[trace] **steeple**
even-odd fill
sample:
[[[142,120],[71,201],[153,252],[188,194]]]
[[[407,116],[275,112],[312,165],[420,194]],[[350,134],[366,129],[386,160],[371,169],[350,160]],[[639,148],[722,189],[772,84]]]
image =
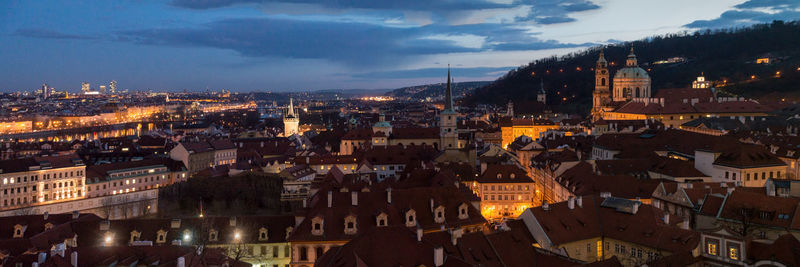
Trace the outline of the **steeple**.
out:
[[[451,88],[451,82],[450,67],[448,63],[447,83],[446,90],[446,95],[445,106],[444,110],[452,111],[453,109],[452,93]]]
[[[287,117],[295,117],[293,102],[293,98],[290,97],[290,104],[288,108]]]
[[[630,53],[627,58],[626,65],[628,67],[634,67],[638,66],[638,64],[636,56],[634,53],[634,48],[632,47],[631,46]]]
[[[597,62],[597,66],[600,67],[604,68],[607,66],[607,62],[604,56],[604,50],[601,50],[601,51],[598,58]]]

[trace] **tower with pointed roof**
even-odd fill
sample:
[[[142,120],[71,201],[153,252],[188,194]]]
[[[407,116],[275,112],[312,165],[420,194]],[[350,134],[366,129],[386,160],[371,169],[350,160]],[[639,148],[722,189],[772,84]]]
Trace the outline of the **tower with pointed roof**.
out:
[[[593,105],[591,113],[593,118],[598,119],[600,118],[603,108],[609,104],[611,100],[609,87],[610,82],[609,77],[608,63],[604,57],[604,52],[601,50],[599,57],[596,63],[595,72],[595,88],[593,92]]]
[[[299,116],[296,114],[292,98],[290,98],[290,103],[286,113],[283,119],[284,125],[284,136],[287,137],[291,136],[295,134],[299,134]]]
[[[546,93],[544,89],[543,80],[540,80],[540,88],[538,93],[537,94],[537,101],[543,104],[546,104]]]
[[[447,81],[444,110],[439,114],[440,124],[440,149],[446,150],[447,149],[459,149],[458,141],[457,126],[457,121],[459,114],[455,111],[453,103],[451,84],[452,83],[449,66],[448,67]]]

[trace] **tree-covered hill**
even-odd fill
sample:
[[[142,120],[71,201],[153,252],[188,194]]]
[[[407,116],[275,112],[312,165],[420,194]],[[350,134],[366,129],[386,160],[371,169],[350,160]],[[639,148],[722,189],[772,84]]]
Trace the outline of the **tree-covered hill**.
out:
[[[547,103],[560,111],[586,113],[591,105],[591,96],[594,85],[594,66],[600,50],[604,50],[613,76],[614,72],[623,66],[630,47],[634,47],[640,66],[648,71],[652,79],[654,90],[665,88],[688,87],[700,73],[704,73],[706,78],[714,81],[720,91],[726,94],[757,98],[767,95],[780,98],[796,96],[800,89],[800,21],[788,22],[776,21],[770,24],[762,24],[741,28],[722,30],[709,30],[690,33],[679,33],[652,37],[637,41],[596,47],[563,56],[540,59],[511,71],[491,84],[478,89],[462,99],[466,105],[482,103],[504,104],[511,100],[522,103],[535,100],[541,80],[548,94]],[[770,64],[757,64],[755,59],[765,57],[771,58]]]

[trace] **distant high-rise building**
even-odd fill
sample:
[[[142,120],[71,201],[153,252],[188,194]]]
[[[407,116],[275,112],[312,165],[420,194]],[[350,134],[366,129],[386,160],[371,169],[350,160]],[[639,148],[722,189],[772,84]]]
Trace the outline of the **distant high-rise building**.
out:
[[[100,85],[99,88],[100,93],[101,93],[105,94],[106,92],[106,86],[104,85]]]
[[[81,91],[82,93],[86,93],[90,91],[91,90],[90,83],[88,82],[82,82],[81,87]]]
[[[295,134],[299,134],[299,116],[296,116],[293,104],[293,100],[294,99],[290,98],[290,103],[286,114],[283,119],[284,125],[284,136],[287,137],[291,136]]]
[[[109,92],[112,93],[116,93],[117,86],[117,82],[114,80],[112,80],[109,85]]]
[[[43,99],[47,99],[49,97],[50,93],[50,89],[49,85],[45,83],[45,84],[42,85],[41,94]]]

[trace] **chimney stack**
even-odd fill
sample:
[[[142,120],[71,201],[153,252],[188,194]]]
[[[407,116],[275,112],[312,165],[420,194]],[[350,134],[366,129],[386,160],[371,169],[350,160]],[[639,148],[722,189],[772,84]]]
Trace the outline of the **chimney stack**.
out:
[[[434,263],[435,267],[438,267],[443,265],[444,263],[444,252],[443,247],[439,246],[439,247],[434,248]]]
[[[78,267],[78,253],[77,251],[73,251],[71,254],[70,263],[71,261],[71,266],[76,267]]]
[[[572,210],[575,208],[575,198],[572,196],[571,195],[568,199],[568,207],[571,211]]]
[[[328,191],[327,200],[328,208],[331,208],[332,207],[332,203],[333,193],[332,191]]]
[[[422,241],[423,234],[423,230],[422,228],[418,226],[416,231],[417,235],[417,241],[420,242]]]
[[[358,191],[352,191],[351,194],[351,205],[354,206],[358,206]]]
[[[183,257],[179,257],[177,260],[176,267],[185,267],[185,258]]]
[[[73,211],[72,216],[73,221],[74,219],[78,219],[79,215],[80,217],[80,212],[78,211]]]
[[[637,201],[635,202],[634,203],[632,207],[632,214],[637,214],[638,212],[638,210],[641,204],[641,202]]]
[[[665,212],[664,217],[663,215],[663,220],[665,224],[669,224],[670,222],[669,223],[670,218],[670,214]]]
[[[48,220],[49,214],[49,212],[45,211],[43,215],[45,221]]]
[[[582,196],[578,196],[576,199],[576,203],[579,208],[582,208]]]
[[[386,193],[387,191],[387,202],[388,204],[392,204],[392,190],[391,188],[387,188]]]

